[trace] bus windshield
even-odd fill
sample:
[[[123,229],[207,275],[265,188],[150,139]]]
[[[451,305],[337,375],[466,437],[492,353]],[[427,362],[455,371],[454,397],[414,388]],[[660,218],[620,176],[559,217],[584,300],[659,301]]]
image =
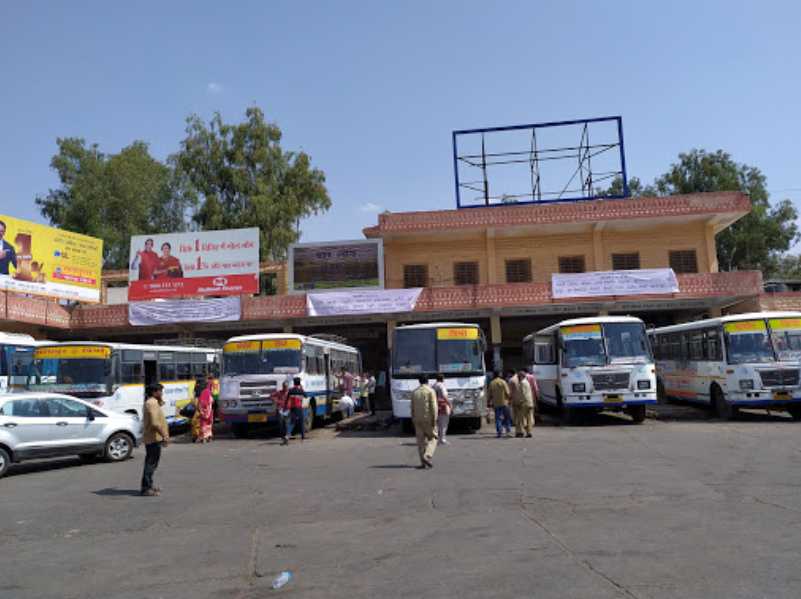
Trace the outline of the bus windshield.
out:
[[[573,368],[587,366],[603,366],[609,364],[644,363],[652,359],[645,329],[643,323],[623,323],[585,324],[562,327],[560,331],[563,345],[563,360],[566,367]]]
[[[268,340],[261,342],[247,342],[226,344],[224,351],[223,375],[228,376],[233,376],[253,374],[295,374],[300,372],[302,368],[302,349],[300,340]]]
[[[109,370],[107,360],[90,358],[48,358],[34,360],[29,386],[33,390],[45,390],[57,392],[105,392]]]
[[[795,361],[801,359],[801,318],[782,318],[769,320],[772,341],[778,360],[783,361]]]
[[[761,363],[772,362],[776,359],[773,346],[764,320],[753,320],[732,322],[724,324],[728,360],[730,364],[749,363]]]
[[[395,344],[393,348],[393,375],[398,376],[420,374],[434,374],[438,372],[445,374],[484,374],[483,347],[479,329],[472,327],[446,327],[448,328],[403,329],[396,331]]]
[[[5,376],[26,376],[33,361],[34,347],[9,345],[0,345],[0,371],[0,375]]]

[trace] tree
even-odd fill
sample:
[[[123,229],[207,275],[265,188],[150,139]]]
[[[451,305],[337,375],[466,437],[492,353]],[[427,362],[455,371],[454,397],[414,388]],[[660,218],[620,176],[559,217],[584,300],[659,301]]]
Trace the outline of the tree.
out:
[[[206,125],[196,114],[187,119],[186,136],[173,160],[179,173],[199,196],[200,206],[194,218],[200,228],[206,230],[248,227],[259,227],[261,232],[261,257],[279,260],[285,258],[288,246],[299,239],[298,223],[300,219],[327,210],[331,205],[323,172],[311,166],[311,159],[306,153],[284,151],[280,145],[282,134],[277,125],[265,122],[263,112],[257,107],[247,108],[245,121],[238,124],[225,124],[218,112]]]
[[[656,189],[651,185],[644,185],[638,177],[632,177],[628,179],[629,195],[633,197],[652,196],[658,195]],[[596,190],[596,195],[603,196],[622,195],[623,191],[623,182],[622,178],[618,176],[613,179],[608,189],[600,189]]]
[[[771,206],[766,188],[766,178],[758,168],[734,162],[728,153],[719,150],[713,153],[695,149],[679,155],[679,161],[671,166],[670,170],[656,180],[656,188],[661,195],[722,191],[742,191],[750,196],[752,209],[750,213],[719,234],[717,238],[717,250],[720,267],[724,270],[753,269],[771,271],[783,252],[787,251],[798,237],[798,229],[796,223],[797,211],[789,200],[784,200],[775,206]]]
[[[104,242],[104,267],[114,269],[127,268],[131,235],[181,230],[186,228],[186,214],[192,203],[192,197],[181,190],[168,166],[150,156],[147,144],[137,140],[116,154],[107,155],[99,151],[97,144],[89,146],[80,138],[57,138],[58,151],[51,160],[51,166],[58,174],[62,186],[35,200],[42,213],[54,226],[101,238]]]

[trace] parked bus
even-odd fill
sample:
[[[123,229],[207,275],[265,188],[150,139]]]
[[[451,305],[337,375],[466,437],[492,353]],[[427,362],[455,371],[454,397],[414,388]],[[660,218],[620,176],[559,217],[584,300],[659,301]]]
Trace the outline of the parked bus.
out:
[[[799,383],[799,368],[801,364],[801,312],[761,312],[722,317],[655,329],[650,332],[657,361],[657,371],[660,391],[667,398],[681,399],[713,406],[720,418],[728,419],[735,415],[739,408],[763,408],[788,411],[795,420],[801,419],[801,387]]]
[[[24,390],[29,367],[33,360],[34,348],[42,343],[27,335],[0,332],[0,393]]]
[[[218,351],[210,348],[142,345],[94,342],[45,343],[34,350],[34,359],[27,386],[30,390],[62,393],[90,401],[96,405],[109,410],[142,416],[145,385],[157,381],[164,386],[164,412],[170,426],[185,424],[187,420],[178,413],[194,396],[195,378],[202,376],[219,376]]]
[[[246,436],[250,428],[261,427],[278,421],[277,409],[271,396],[286,380],[291,386],[293,377],[299,377],[308,397],[304,406],[304,422],[306,431],[311,430],[315,418],[324,419],[340,415],[339,399],[342,395],[342,376],[346,370],[354,377],[361,373],[361,357],[357,348],[318,338],[292,334],[263,334],[235,337],[228,340],[223,347],[220,405],[223,420],[231,424],[233,433],[239,437]]]
[[[628,413],[636,424],[645,419],[646,405],[657,403],[655,368],[654,361],[644,323],[635,317],[600,316],[565,320],[526,337],[523,343],[524,355],[539,382],[541,402],[559,410],[562,420],[569,423],[578,411],[622,411]]]
[[[418,379],[421,374],[427,376],[432,383],[437,373],[443,374],[450,399],[453,405],[452,420],[466,419],[471,429],[478,430],[481,426],[481,419],[486,413],[485,385],[486,373],[484,355],[486,344],[482,330],[478,325],[459,323],[427,323],[397,327],[394,332],[391,354],[391,383],[390,387],[393,415],[401,420],[404,430],[411,430],[411,394],[418,386]]]

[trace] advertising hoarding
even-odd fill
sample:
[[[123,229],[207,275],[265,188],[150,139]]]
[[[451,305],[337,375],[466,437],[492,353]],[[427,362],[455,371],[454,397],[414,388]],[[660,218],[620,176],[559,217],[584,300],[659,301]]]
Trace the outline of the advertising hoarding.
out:
[[[98,303],[100,299],[103,242],[99,239],[7,216],[0,214],[0,289],[20,293],[46,296],[63,299]]]
[[[302,293],[310,291],[323,291],[349,289],[384,289],[383,243],[381,239],[374,240],[361,240],[315,243],[294,244],[290,246],[288,262],[289,268],[289,293]]]
[[[131,240],[128,301],[176,298],[192,296],[224,296],[259,293],[259,228],[133,236]]]

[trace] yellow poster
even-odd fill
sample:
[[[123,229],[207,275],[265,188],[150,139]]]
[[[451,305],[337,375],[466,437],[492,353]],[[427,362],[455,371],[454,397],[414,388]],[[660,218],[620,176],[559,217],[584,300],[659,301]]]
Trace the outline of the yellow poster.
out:
[[[99,303],[102,263],[103,240],[46,226],[0,214],[0,289],[21,293],[47,296],[64,299]]]
[[[224,353],[260,352],[260,341],[240,341],[238,342],[230,342],[225,344],[223,348]]]

